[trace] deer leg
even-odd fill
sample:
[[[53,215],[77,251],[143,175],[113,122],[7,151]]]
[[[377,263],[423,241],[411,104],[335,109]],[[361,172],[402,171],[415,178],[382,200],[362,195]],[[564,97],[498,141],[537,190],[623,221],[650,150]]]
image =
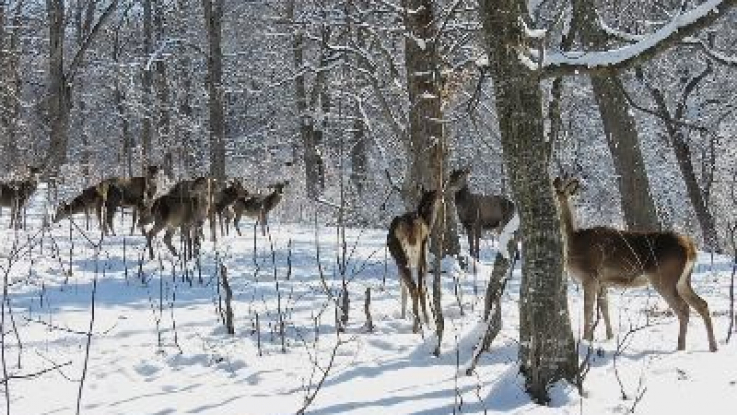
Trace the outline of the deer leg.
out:
[[[613,339],[613,333],[611,324],[610,320],[608,302],[607,292],[607,288],[602,285],[599,289],[597,299],[598,308],[604,320],[606,332],[607,339]]]
[[[421,244],[419,263],[417,266],[418,294],[425,324],[429,324],[429,318],[427,310],[427,290],[426,285],[427,263],[426,259],[427,251],[427,238]]]
[[[154,254],[152,244],[153,237],[157,235],[165,226],[164,223],[156,222],[150,231],[146,234],[147,242],[147,246],[149,250],[150,258],[152,261],[154,258]]]
[[[166,231],[163,239],[167,247],[171,253],[175,256],[179,256],[175,248],[172,243],[172,238],[174,234],[175,230],[174,228],[168,227]]]
[[[588,341],[593,341],[593,328],[594,307],[598,290],[598,283],[595,281],[586,281],[583,283],[584,297],[584,339]]]
[[[240,211],[236,211],[235,213],[235,217],[233,218],[233,222],[234,228],[235,228],[238,235],[238,236],[242,236],[241,230],[240,229],[239,224],[242,214],[242,212]]]
[[[259,216],[259,221],[261,225],[262,236],[266,236],[267,217],[266,213],[262,210]]]
[[[131,226],[130,235],[134,235],[135,226],[137,222],[137,211],[138,209],[134,207],[132,210],[132,221]]]
[[[480,224],[476,224],[478,225],[474,228],[474,251],[475,257],[478,261],[480,258],[480,246],[481,232],[482,230]]]
[[[713,331],[713,326],[708,304],[705,300],[696,294],[690,284],[690,275],[688,275],[685,280],[679,282],[676,287],[680,297],[702,317],[706,328],[710,351],[714,352],[717,351],[717,345]]]

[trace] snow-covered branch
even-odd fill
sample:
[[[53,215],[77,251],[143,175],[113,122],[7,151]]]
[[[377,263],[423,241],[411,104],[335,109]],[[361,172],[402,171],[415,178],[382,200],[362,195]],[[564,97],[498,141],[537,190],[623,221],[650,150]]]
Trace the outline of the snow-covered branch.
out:
[[[545,59],[541,66],[541,73],[543,77],[551,77],[582,72],[592,72],[629,67],[652,57],[687,39],[695,33],[711,24],[737,4],[737,0],[710,0],[687,12],[679,14],[663,27],[651,34],[643,37],[631,44],[617,49],[605,51],[549,52],[545,53]]]

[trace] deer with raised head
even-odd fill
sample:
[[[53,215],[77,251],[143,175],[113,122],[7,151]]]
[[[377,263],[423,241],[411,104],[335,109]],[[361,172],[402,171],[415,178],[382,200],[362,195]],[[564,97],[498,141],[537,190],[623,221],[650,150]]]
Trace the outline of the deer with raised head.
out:
[[[229,232],[229,228],[224,226],[225,219],[224,218],[226,211],[230,208],[240,199],[244,199],[248,198],[249,194],[239,179],[233,179],[223,187],[216,190],[213,199],[213,204],[212,208],[220,225],[221,234],[224,235]]]
[[[97,220],[103,234],[107,234],[107,229],[111,225],[104,223],[103,212],[104,199],[98,184],[87,188],[69,202],[63,202],[58,206],[55,214],[52,220],[55,224],[76,214],[83,213],[88,217],[90,210],[94,209]]]
[[[691,275],[697,256],[695,244],[689,237],[671,231],[659,232],[645,232],[625,231],[603,226],[579,229],[575,224],[570,198],[578,191],[580,184],[575,178],[558,178],[552,181],[560,210],[562,231],[565,245],[566,267],[568,274],[582,285],[584,293],[584,339],[593,340],[593,324],[594,308],[596,301],[605,323],[607,338],[613,337],[608,310],[607,287],[614,286],[625,288],[651,285],[673,310],[679,321],[678,350],[685,350],[690,307],[697,311],[705,323],[710,351],[717,351],[717,345],[713,332],[712,322],[707,302],[695,293],[691,285]]]
[[[162,230],[166,228],[164,239],[165,244],[172,254],[178,256],[177,252],[172,243],[172,237],[178,228],[181,232],[185,245],[185,259],[192,258],[195,251],[199,245],[199,236],[200,230],[207,216],[209,205],[209,194],[211,183],[207,178],[201,177],[194,180],[180,182],[166,194],[155,199],[151,205],[143,209],[139,223],[141,227],[148,224],[153,223],[152,228],[146,233],[147,243],[151,260],[154,258],[152,243],[153,238]]]
[[[0,207],[10,207],[11,213],[10,228],[22,226],[22,214],[28,201],[36,190],[41,169],[37,167],[29,166],[29,177],[23,180],[13,180],[6,182],[0,182]]]
[[[447,187],[453,192],[456,209],[459,220],[464,228],[467,235],[470,255],[475,259],[479,259],[481,233],[485,230],[491,230],[500,235],[507,224],[513,225],[519,221],[514,203],[505,197],[498,195],[486,195],[471,193],[468,184],[468,178],[471,172],[470,168],[455,169],[450,174]],[[508,240],[499,240],[499,252],[508,259],[507,244]],[[511,237],[505,233],[505,238]]]
[[[268,213],[272,210],[279,204],[283,197],[284,188],[289,184],[289,181],[283,181],[269,186],[273,190],[266,195],[255,195],[238,198],[232,206],[234,217],[233,222],[236,230],[239,236],[241,235],[239,224],[241,218],[244,214],[249,217],[256,219],[256,224],[260,224],[263,237],[266,235],[266,227],[268,223]]]
[[[419,310],[421,306],[425,324],[428,324],[428,317],[426,301],[426,287],[425,278],[427,270],[427,259],[428,241],[438,210],[442,193],[436,190],[422,190],[422,194],[416,210],[396,217],[391,222],[387,237],[387,245],[390,253],[396,263],[400,279],[401,291],[401,314],[402,318],[406,317],[407,292],[412,299],[412,308],[414,315],[413,332],[418,332],[420,327],[420,315]],[[416,270],[416,282],[412,276],[412,269]]]
[[[125,178],[110,178],[101,182],[98,186],[104,199],[106,220],[107,225],[112,233],[115,234],[113,226],[113,218],[119,207],[131,207],[133,215],[130,234],[133,234],[139,211],[142,207],[151,201],[156,193],[157,187],[157,178],[160,168],[157,166],[150,166],[146,168],[146,175],[137,177]]]

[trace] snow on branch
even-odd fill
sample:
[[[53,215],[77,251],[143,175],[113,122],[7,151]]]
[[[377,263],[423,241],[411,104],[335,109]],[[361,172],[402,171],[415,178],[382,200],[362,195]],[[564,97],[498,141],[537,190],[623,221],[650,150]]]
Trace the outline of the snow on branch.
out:
[[[573,52],[546,52],[541,67],[542,76],[551,77],[581,72],[592,72],[600,70],[624,68],[650,58],[681,42],[696,32],[711,24],[737,4],[737,0],[710,0],[685,13],[678,14],[667,24],[652,34],[645,36],[631,44],[617,49],[607,51]]]

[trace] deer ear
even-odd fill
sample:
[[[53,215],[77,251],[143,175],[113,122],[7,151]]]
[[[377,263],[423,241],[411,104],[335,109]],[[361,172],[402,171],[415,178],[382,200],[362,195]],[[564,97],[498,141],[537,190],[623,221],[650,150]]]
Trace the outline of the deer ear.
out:
[[[556,190],[560,190],[562,180],[560,176],[556,177],[555,177],[552,184],[555,189]]]
[[[573,195],[577,193],[580,187],[580,183],[577,179],[573,178],[568,183],[565,189],[568,194]]]

